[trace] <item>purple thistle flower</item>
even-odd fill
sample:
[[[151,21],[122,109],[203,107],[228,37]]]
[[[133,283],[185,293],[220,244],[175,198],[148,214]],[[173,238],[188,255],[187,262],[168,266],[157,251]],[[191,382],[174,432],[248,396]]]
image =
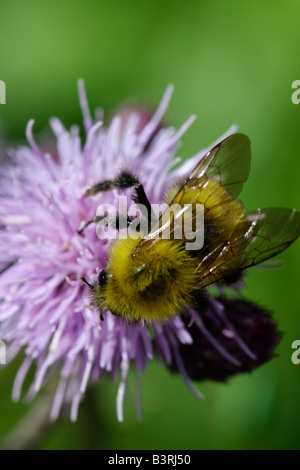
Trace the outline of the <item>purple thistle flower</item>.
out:
[[[108,372],[113,380],[121,373],[120,385],[117,396],[117,417],[123,421],[123,400],[127,377],[130,365],[143,372],[156,353],[171,369],[179,372],[188,386],[199,399],[201,395],[193,386],[189,379],[211,378],[221,380],[234,373],[248,370],[271,357],[278,338],[276,329],[268,315],[264,313],[261,321],[258,308],[244,301],[230,301],[214,299],[207,294],[207,302],[201,312],[192,313],[193,325],[189,325],[185,318],[176,317],[167,324],[154,324],[151,328],[138,324],[129,324],[107,312],[104,322],[99,323],[99,312],[92,308],[88,293],[79,277],[95,280],[107,261],[109,242],[97,238],[95,229],[91,226],[80,236],[77,229],[94,216],[99,202],[118,205],[118,191],[114,190],[89,198],[84,197],[86,190],[98,181],[114,178],[123,167],[138,174],[152,203],[160,203],[167,188],[177,180],[188,174],[208,149],[203,150],[177,168],[172,169],[181,159],[173,158],[182,136],[196,117],[189,118],[177,131],[171,127],[163,128],[160,124],[174,88],[168,87],[158,108],[151,118],[134,109],[132,113],[116,115],[106,129],[100,120],[93,121],[87,103],[83,82],[79,81],[79,94],[86,134],[85,144],[81,145],[78,127],[74,126],[68,132],[57,118],[51,119],[50,124],[57,140],[55,156],[41,150],[33,138],[33,120],[28,123],[26,134],[29,146],[9,151],[13,164],[6,164],[1,168],[0,247],[1,271],[0,298],[0,338],[8,342],[8,361],[12,360],[20,350],[24,348],[25,358],[17,374],[13,388],[13,400],[19,400],[23,383],[30,368],[36,365],[34,380],[27,394],[32,399],[55,371],[59,370],[59,380],[50,417],[56,420],[64,403],[71,403],[71,420],[76,420],[79,406],[89,383],[97,381],[101,375]],[[262,352],[253,339],[253,334],[259,329],[271,339]],[[234,125],[220,140],[236,131]],[[237,319],[245,312],[244,321]]]
[[[194,321],[189,330],[193,340],[192,344],[179,344],[179,352],[187,374],[193,380],[202,381],[208,379],[223,382],[232,376],[242,372],[250,371],[274,357],[274,351],[281,337],[275,324],[272,320],[269,312],[248,301],[237,299],[213,298],[208,296],[206,306],[200,310],[192,312]],[[170,370],[177,372],[178,368],[174,355],[169,366]],[[187,326],[187,317],[183,321]]]

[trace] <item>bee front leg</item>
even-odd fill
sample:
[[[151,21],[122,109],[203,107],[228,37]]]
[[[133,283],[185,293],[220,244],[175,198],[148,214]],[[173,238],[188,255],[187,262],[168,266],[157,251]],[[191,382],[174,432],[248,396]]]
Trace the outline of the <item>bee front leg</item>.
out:
[[[145,192],[143,184],[133,175],[126,171],[122,171],[115,179],[111,180],[107,180],[96,184],[86,191],[86,196],[88,197],[96,194],[100,192],[115,189],[127,189],[133,187],[136,193],[132,196],[133,201],[139,204],[145,208],[145,212],[148,223],[148,229],[150,230],[151,226],[151,222],[156,218],[148,198]],[[93,219],[90,223],[97,221]]]
[[[109,227],[119,231],[121,229],[128,228],[132,222],[132,221],[136,219],[135,217],[131,217],[127,215],[126,226],[121,226],[120,220],[120,216],[118,213],[116,219],[107,219],[107,217],[103,215],[104,216],[97,216],[93,218],[86,222],[80,230],[79,229],[77,234],[82,235],[83,231],[90,225],[94,223],[96,224],[100,223],[103,219],[106,219],[107,225]]]
[[[125,189],[133,187],[141,184],[135,176],[130,173],[126,171],[122,171],[115,179],[111,180],[107,180],[98,183],[94,185],[86,191],[85,195],[88,197],[96,194],[100,192],[115,189]]]

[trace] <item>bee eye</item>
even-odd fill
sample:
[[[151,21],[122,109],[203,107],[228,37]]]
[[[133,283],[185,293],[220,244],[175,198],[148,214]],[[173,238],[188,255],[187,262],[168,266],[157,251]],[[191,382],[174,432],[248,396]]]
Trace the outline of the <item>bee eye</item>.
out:
[[[105,285],[107,281],[107,276],[108,278],[106,270],[102,270],[99,274],[98,278],[98,282],[99,286],[101,286]]]

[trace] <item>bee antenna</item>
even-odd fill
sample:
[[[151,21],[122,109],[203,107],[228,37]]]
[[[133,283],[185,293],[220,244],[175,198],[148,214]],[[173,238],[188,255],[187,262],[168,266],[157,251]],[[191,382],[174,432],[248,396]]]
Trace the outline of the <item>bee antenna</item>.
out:
[[[82,276],[79,278],[91,289],[95,288],[92,286],[94,285],[92,285]]]

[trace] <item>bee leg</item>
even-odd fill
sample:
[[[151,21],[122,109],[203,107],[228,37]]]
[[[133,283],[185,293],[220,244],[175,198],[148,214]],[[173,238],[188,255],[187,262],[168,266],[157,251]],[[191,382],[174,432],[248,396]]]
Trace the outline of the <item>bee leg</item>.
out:
[[[94,289],[94,286],[87,281],[82,275],[80,278],[90,289]],[[101,322],[104,321],[104,318],[102,313],[100,313],[100,317],[99,317]]]
[[[151,213],[151,205],[146,195],[143,185],[135,176],[130,173],[126,171],[122,171],[119,176],[112,180],[107,180],[96,184],[86,191],[85,196],[89,197],[103,191],[114,189],[125,189],[133,187],[135,191],[133,198],[134,202],[138,203],[146,207],[149,213]]]
[[[101,220],[103,220],[99,217],[94,217],[84,224],[84,225],[81,229],[77,231],[80,236],[86,228],[93,223],[97,223]]]
[[[130,173],[126,171],[122,171],[119,176],[112,180],[107,180],[96,184],[86,191],[85,196],[89,197],[103,191],[105,191],[117,188],[122,189],[133,187],[136,185],[141,185],[138,179]]]
[[[154,212],[147,196],[145,192],[144,187],[141,183],[134,185],[135,194],[132,196],[132,200],[136,203],[145,208],[143,215],[147,220],[148,224],[148,231],[150,231],[152,223],[152,221],[156,221],[156,216]]]
[[[94,289],[94,286],[89,283],[82,275],[80,278],[90,289]]]
[[[136,217],[131,217],[127,215],[127,217],[124,225],[124,218],[123,218],[122,222],[119,214],[117,214],[116,219],[107,219],[106,221],[108,226],[119,231],[121,229],[128,228],[132,221],[136,219]],[[78,229],[78,234],[81,235],[86,228],[93,223],[97,224],[107,217],[105,216],[96,216],[85,223],[83,227],[79,230]]]
[[[125,228],[128,228],[133,221],[137,219],[137,217],[134,217],[130,216],[127,214],[125,222],[125,224],[121,224],[120,214],[117,214],[116,223],[116,230],[118,230],[118,231]],[[124,217],[123,218],[124,220]],[[124,226],[125,225],[127,226]]]
[[[112,180],[108,180],[98,183],[87,190],[85,195],[88,197],[97,194],[98,192],[105,191],[117,188],[118,189],[125,189],[133,187],[136,193],[132,197],[133,201],[146,208],[144,216],[147,218],[148,224],[148,230],[150,230],[152,221],[157,219],[153,211],[151,205],[147,196],[145,192],[143,184],[133,175],[126,171],[122,171],[117,178]]]

